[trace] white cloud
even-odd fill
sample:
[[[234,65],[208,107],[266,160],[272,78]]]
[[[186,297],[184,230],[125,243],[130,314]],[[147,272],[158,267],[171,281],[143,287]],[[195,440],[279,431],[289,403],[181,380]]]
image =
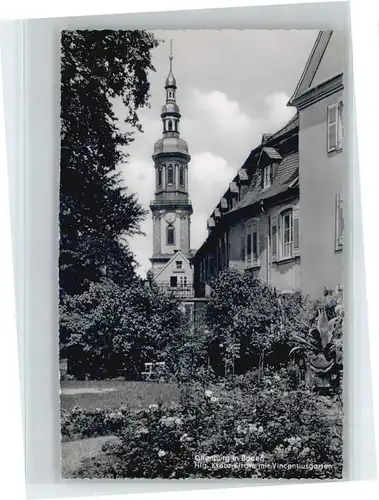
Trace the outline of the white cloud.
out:
[[[278,129],[285,125],[296,113],[296,109],[293,107],[288,107],[287,105],[289,97],[286,93],[281,91],[270,94],[265,97],[264,101],[267,107],[267,115],[266,119],[270,127],[270,132],[274,132]]]
[[[228,164],[224,158],[215,155],[209,152],[204,152],[199,154],[193,155],[192,159],[189,165],[189,193],[192,200],[195,212],[200,214],[205,213],[209,214],[220,199],[223,194],[227,189],[228,185],[237,170]]]
[[[207,235],[207,229],[206,225],[207,219],[222,196],[227,189],[229,183],[235,174],[235,169],[226,162],[224,158],[214,155],[208,151],[192,156],[192,160],[189,166],[189,193],[193,205],[194,213],[191,219],[191,246],[196,249],[200,247]]]
[[[205,93],[204,93],[196,89],[192,91],[191,96],[190,96],[194,106],[199,109],[199,114],[204,116],[206,120],[211,120],[217,127],[221,133],[231,134],[235,135],[243,133],[251,127],[251,120],[247,114],[242,111],[238,102],[233,100],[230,100],[226,94],[217,90]]]
[[[145,275],[150,266],[150,259],[152,252],[152,224],[149,206],[150,201],[154,198],[154,173],[153,162],[136,158],[129,163],[122,166],[122,170],[123,178],[129,192],[135,194],[143,208],[149,211],[147,217],[141,225],[141,231],[147,235],[136,235],[128,239],[131,250],[134,254],[139,265],[138,274]]]

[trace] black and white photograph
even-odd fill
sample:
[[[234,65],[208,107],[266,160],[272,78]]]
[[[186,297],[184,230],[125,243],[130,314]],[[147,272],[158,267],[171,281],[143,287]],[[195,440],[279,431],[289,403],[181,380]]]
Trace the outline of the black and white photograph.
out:
[[[345,39],[342,32],[302,30],[124,30],[65,30],[61,32],[61,108],[59,240],[59,353],[60,377],[61,472],[64,479],[275,479],[330,480],[343,478],[343,386],[344,266],[344,213],[347,205],[344,100]]]

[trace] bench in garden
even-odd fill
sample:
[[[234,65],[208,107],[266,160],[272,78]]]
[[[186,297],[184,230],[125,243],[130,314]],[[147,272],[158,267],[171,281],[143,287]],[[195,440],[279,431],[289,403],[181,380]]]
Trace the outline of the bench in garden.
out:
[[[146,381],[157,380],[161,380],[160,379],[166,372],[166,366],[165,362],[145,362],[145,371],[141,373],[141,374]]]

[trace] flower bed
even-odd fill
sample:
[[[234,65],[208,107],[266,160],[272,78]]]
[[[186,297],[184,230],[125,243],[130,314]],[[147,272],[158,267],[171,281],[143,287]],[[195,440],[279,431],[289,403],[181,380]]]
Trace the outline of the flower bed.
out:
[[[119,436],[119,441],[112,444],[108,451],[113,459],[99,464],[94,463],[79,473],[79,477],[193,478],[197,477],[220,478],[224,477],[249,478],[340,478],[342,474],[342,405],[337,395],[333,398],[320,396],[303,387],[292,389],[281,375],[265,376],[261,386],[241,385],[233,392],[220,385],[205,389],[200,383],[182,387],[180,403],[153,405],[144,410],[134,411],[122,409],[99,419],[95,418],[88,424],[88,429],[93,428]]]
[[[67,440],[80,439],[92,437],[116,435],[120,430],[129,411],[122,407],[117,410],[103,408],[85,409],[77,406],[69,410],[61,410],[61,435],[63,441]]]

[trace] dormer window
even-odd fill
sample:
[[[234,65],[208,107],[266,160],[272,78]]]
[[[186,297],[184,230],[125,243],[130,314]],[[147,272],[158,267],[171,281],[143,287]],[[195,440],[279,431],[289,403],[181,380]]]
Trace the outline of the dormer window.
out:
[[[182,269],[182,261],[176,261],[176,269]]]
[[[261,185],[262,189],[267,189],[272,185],[275,171],[277,170],[273,168],[281,163],[282,157],[276,149],[272,147],[263,147],[259,157],[258,164],[261,169]]]
[[[272,183],[272,166],[271,164],[267,164],[262,170],[262,185],[263,189],[266,189],[270,187]]]

